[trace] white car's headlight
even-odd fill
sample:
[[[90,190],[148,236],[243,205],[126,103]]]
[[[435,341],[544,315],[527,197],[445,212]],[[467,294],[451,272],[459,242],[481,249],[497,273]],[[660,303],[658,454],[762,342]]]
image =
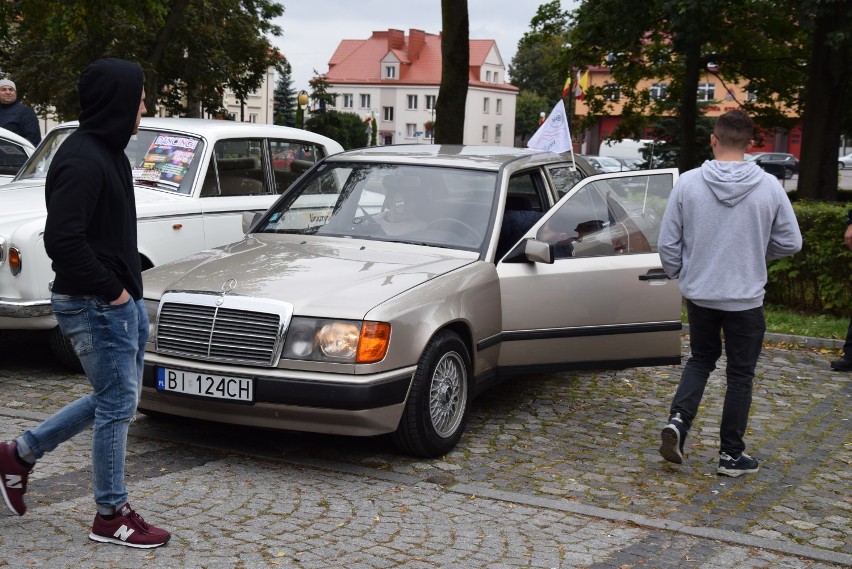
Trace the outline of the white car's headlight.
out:
[[[390,325],[382,322],[363,321],[345,321],[326,319],[297,317],[292,319],[288,329],[282,357],[290,359],[337,362],[344,363],[373,363],[381,360],[386,355],[390,334]]]

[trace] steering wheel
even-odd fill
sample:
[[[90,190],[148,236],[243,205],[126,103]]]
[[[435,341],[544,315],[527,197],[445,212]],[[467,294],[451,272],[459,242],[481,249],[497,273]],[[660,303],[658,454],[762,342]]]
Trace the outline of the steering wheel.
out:
[[[386,233],[380,224],[374,219],[373,215],[368,212],[364,207],[359,205],[359,208],[363,214],[361,218],[367,221],[367,225],[376,235],[381,236],[387,235]],[[355,223],[356,225],[361,222],[356,221]]]
[[[438,218],[429,223],[426,229],[440,229],[444,226],[457,235],[462,238],[469,236],[475,239],[475,238],[479,237],[479,232],[474,228],[465,222],[455,218],[444,217],[442,218]]]

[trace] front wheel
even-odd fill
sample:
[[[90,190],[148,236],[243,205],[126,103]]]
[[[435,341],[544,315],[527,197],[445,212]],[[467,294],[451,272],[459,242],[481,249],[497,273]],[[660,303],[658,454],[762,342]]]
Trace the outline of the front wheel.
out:
[[[785,168],[784,173],[784,178],[787,179],[792,179],[792,178],[794,174],[793,170],[790,168]]]
[[[63,367],[73,372],[82,373],[83,369],[78,357],[69,340],[63,335],[58,326],[48,331],[48,342],[51,350]]]
[[[400,451],[416,456],[432,458],[441,456],[453,449],[460,439],[467,421],[471,404],[469,387],[472,367],[469,351],[459,335],[451,331],[442,331],[430,340],[419,361],[405,409],[398,428],[393,434],[394,443]]]

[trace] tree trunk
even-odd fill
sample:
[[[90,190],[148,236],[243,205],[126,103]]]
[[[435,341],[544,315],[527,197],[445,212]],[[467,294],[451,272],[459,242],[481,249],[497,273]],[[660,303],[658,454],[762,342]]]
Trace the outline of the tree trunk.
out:
[[[469,21],[467,0],[441,0],[442,10],[442,35],[441,39],[442,59],[442,78],[436,105],[436,119],[435,142],[439,144],[463,144],[466,100],[469,80]]]
[[[834,201],[838,198],[837,151],[840,139],[843,105],[847,103],[846,91],[850,82],[852,71],[852,42],[849,38],[848,28],[852,23],[849,17],[844,17],[843,3],[838,3],[831,13],[818,16],[815,23],[812,53],[810,58],[802,127],[802,145],[797,193],[799,197],[819,200]],[[829,36],[845,38],[840,45],[828,45]]]
[[[696,140],[696,126],[698,117],[697,89],[700,76],[702,62],[700,45],[691,41],[685,52],[685,66],[683,82],[683,89],[681,95],[681,118],[680,122],[681,138],[681,149],[679,165],[679,170],[683,172],[695,168],[697,155]]]
[[[160,91],[159,90],[157,69],[171,39],[182,20],[188,6],[189,0],[173,0],[168,15],[164,24],[157,32],[154,43],[151,47],[147,55],[144,66],[145,70],[145,88],[146,96],[145,103],[148,114],[155,114],[156,106]]]

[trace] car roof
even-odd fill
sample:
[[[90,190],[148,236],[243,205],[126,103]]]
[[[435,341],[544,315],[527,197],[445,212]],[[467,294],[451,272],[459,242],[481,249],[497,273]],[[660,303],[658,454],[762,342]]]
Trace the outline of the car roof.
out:
[[[33,151],[34,145],[27,139],[9,130],[4,128],[0,128],[0,137],[4,138],[28,148]]]
[[[141,128],[172,130],[201,135],[211,139],[239,136],[270,137],[287,137],[326,145],[339,146],[337,142],[330,138],[310,131],[290,127],[275,125],[210,119],[143,117],[140,124]],[[78,121],[72,121],[60,124],[57,128],[80,125]]]
[[[526,148],[499,146],[410,144],[369,147],[352,150],[335,155],[327,160],[334,161],[379,162],[440,166],[487,170],[496,171],[508,163],[519,162],[525,165],[545,163],[570,162],[570,155],[566,153],[559,154],[551,152]]]

